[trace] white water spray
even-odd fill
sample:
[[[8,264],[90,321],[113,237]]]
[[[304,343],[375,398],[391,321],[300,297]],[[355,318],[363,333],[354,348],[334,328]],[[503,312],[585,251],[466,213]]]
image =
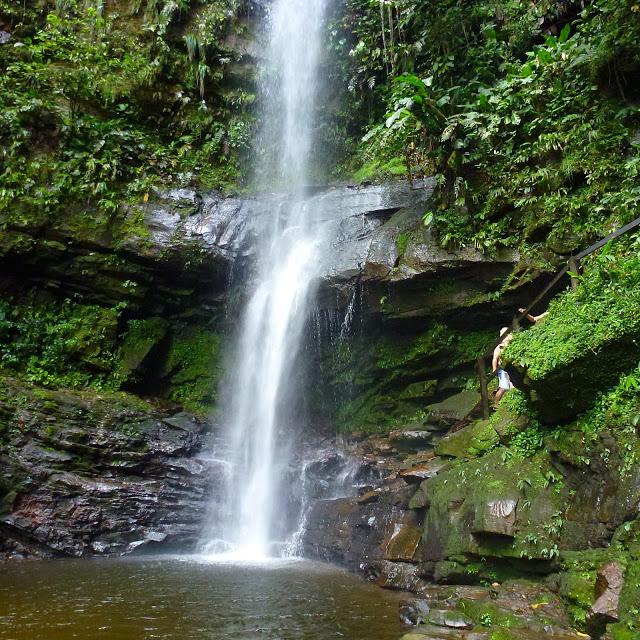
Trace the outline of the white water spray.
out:
[[[228,557],[240,560],[261,560],[274,554],[273,542],[282,508],[280,487],[287,464],[287,437],[279,438],[279,433],[289,434],[294,427],[287,410],[298,374],[295,363],[320,267],[318,227],[314,223],[322,199],[303,200],[313,139],[313,119],[318,81],[318,64],[325,0],[273,0],[269,25],[269,47],[265,63],[265,80],[262,88],[265,107],[261,136],[256,146],[257,178],[263,188],[268,186],[286,190],[290,194],[288,200],[271,208],[268,229],[257,241],[256,281],[243,315],[231,374],[227,384],[229,398],[222,415],[229,430],[228,470],[226,491],[221,508],[215,516],[218,520],[216,543],[209,545],[209,551],[225,551]]]

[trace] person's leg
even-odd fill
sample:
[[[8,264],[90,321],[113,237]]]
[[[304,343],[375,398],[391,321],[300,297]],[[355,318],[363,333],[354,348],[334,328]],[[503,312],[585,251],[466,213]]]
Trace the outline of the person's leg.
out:
[[[496,406],[499,403],[503,396],[505,392],[506,391],[502,388],[499,388],[497,392],[496,391],[495,402]]]

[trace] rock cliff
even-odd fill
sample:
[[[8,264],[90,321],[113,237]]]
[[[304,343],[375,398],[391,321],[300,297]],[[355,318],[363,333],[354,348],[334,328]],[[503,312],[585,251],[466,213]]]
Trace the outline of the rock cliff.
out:
[[[211,429],[209,424],[186,413],[153,406],[126,394],[47,390],[4,376],[0,382],[3,397],[0,401],[0,462],[0,557],[18,558],[32,555],[44,557],[94,555],[130,553],[160,544],[164,549],[193,547],[200,533],[207,503],[216,487],[215,469],[202,451]]]

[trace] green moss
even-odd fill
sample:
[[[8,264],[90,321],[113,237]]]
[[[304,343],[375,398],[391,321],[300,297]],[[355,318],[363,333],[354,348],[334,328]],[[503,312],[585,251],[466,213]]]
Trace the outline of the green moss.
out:
[[[54,301],[36,301],[17,304],[5,300],[0,302],[0,365],[24,374],[30,381],[46,385],[79,387],[89,385],[99,386],[109,385],[109,375],[114,362],[114,346],[117,338],[118,310],[91,305],[75,304],[68,300],[61,303]]]
[[[395,241],[397,250],[398,256],[402,256],[405,254],[406,250],[410,237],[409,233],[402,233],[397,236]]]
[[[359,182],[366,182],[374,180],[381,180],[385,178],[406,175],[407,169],[405,159],[398,157],[385,161],[381,161],[377,159],[371,161],[365,164],[353,174],[353,179]]]
[[[400,425],[427,419],[426,404],[453,394],[477,383],[473,369],[476,357],[484,350],[490,332],[483,330],[467,332],[453,330],[442,323],[433,323],[429,328],[417,335],[387,334],[380,337],[356,338],[347,345],[330,346],[323,356],[322,373],[327,386],[323,387],[324,397],[336,398],[335,414],[337,424],[342,431],[364,430],[369,431],[387,431]]]
[[[458,603],[457,607],[478,624],[482,625],[484,621],[491,621],[490,624],[507,629],[522,626],[526,622],[522,618],[501,609],[491,602],[471,600],[462,598]]]
[[[596,574],[593,570],[587,571],[569,570],[559,576],[559,593],[568,605],[568,610],[575,624],[584,626],[586,619],[586,615],[594,600],[594,594]]]
[[[635,625],[631,629],[622,624],[616,624],[608,626],[608,632],[611,636],[612,640],[637,640],[638,636],[638,632],[637,630],[639,627]]]
[[[586,270],[581,285],[576,289],[558,298],[551,304],[549,317],[528,330],[517,335],[506,351],[504,360],[513,362],[525,375],[524,384],[535,408],[547,423],[568,421],[592,406],[599,393],[617,384],[621,373],[629,372],[640,361],[640,317],[636,311],[640,306],[640,257],[634,249],[631,253],[623,251],[616,257],[606,252],[594,260]]]
[[[607,562],[614,561],[620,563],[624,570],[624,585],[620,600],[620,623],[608,627],[608,631],[616,639],[636,638],[640,630],[640,538],[630,537],[623,543],[617,533],[617,540],[609,548],[570,552],[563,552],[561,558],[564,572],[560,577],[560,595],[567,601],[570,611],[578,623],[584,621],[584,617],[595,597],[594,592],[597,570]],[[640,521],[623,525],[622,529],[640,530]]]
[[[118,374],[127,379],[134,372],[139,369],[147,357],[166,335],[168,327],[167,321],[158,317],[154,317],[141,320],[134,320],[129,323],[120,348],[118,360]]]
[[[477,457],[489,451],[499,444],[499,436],[489,421],[478,421],[448,436],[440,441],[436,446],[435,451],[436,455],[451,457]]]
[[[490,636],[490,640],[519,640],[518,635],[513,633],[506,629],[497,629],[499,630],[492,631]]]
[[[217,396],[217,385],[223,374],[222,357],[222,341],[220,335],[202,328],[184,326],[173,333],[167,357],[163,367],[162,375],[167,384],[166,397],[181,404],[189,410],[200,412],[208,412],[214,404]]]
[[[598,355],[599,367],[607,353],[600,353],[608,345],[620,339],[629,343],[629,350],[633,350],[633,342],[640,333],[640,317],[637,312],[640,307],[640,255],[633,253],[616,257],[606,253],[594,259],[585,272],[578,288],[555,299],[549,308],[550,316],[527,331],[517,334],[505,353],[505,358],[525,367],[530,380],[540,380],[556,369],[569,365],[588,353]],[[625,359],[618,362],[618,371],[624,370]]]

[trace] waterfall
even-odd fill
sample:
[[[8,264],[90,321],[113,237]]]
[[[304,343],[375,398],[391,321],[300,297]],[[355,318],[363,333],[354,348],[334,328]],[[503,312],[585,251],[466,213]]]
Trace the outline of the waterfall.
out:
[[[264,103],[261,132],[254,148],[256,181],[262,189],[285,189],[289,195],[283,199],[275,199],[264,216],[268,221],[256,241],[255,279],[241,319],[231,370],[226,385],[228,392],[221,414],[228,434],[225,494],[212,517],[217,520],[208,547],[210,552],[223,552],[238,559],[262,559],[274,555],[274,540],[284,508],[281,488],[288,463],[288,445],[297,417],[291,413],[297,381],[296,360],[320,268],[322,238],[316,221],[321,208],[322,198],[305,199],[313,137],[313,115],[316,105],[319,54],[326,0],[273,0],[268,25],[269,46],[265,57],[261,90]]]

